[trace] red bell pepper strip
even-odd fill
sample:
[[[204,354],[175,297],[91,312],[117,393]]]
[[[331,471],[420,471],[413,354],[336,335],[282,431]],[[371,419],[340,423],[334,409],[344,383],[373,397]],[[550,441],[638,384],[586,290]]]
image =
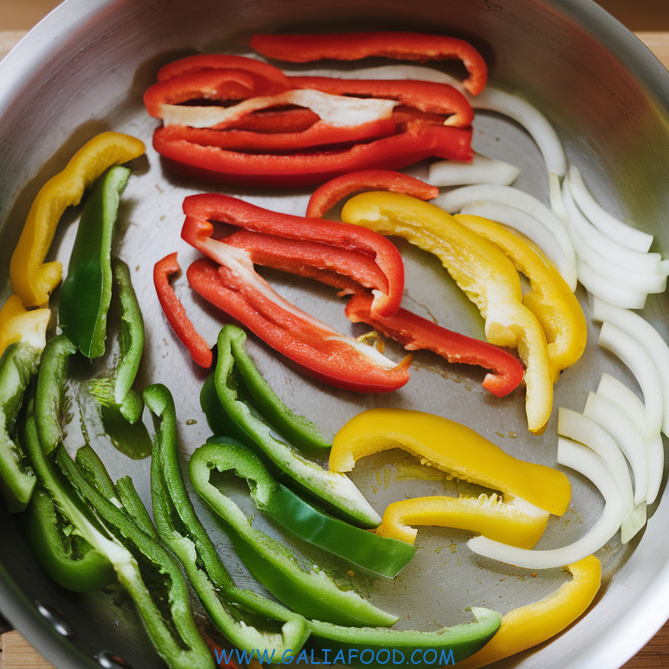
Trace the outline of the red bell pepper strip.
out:
[[[172,62],[162,67],[157,74],[157,80],[161,81],[204,70],[232,69],[245,71],[261,76],[274,82],[278,88],[288,89],[291,87],[286,76],[281,69],[259,60],[242,56],[227,54],[195,54]]]
[[[284,86],[279,86],[273,81],[255,73],[233,69],[217,69],[196,71],[155,83],[144,92],[143,100],[149,114],[154,117],[163,118],[163,105],[175,105],[198,100],[217,101],[242,100],[257,96],[275,95],[288,89]]]
[[[483,381],[482,386],[498,397],[503,397],[515,389],[522,380],[524,371],[520,362],[509,353],[488,343],[453,332],[402,308],[392,317],[385,318],[372,315],[370,309],[371,301],[368,295],[356,294],[349,301],[346,308],[346,315],[353,322],[362,322],[370,325],[381,334],[402,344],[406,350],[414,351],[423,349],[433,351],[451,363],[474,365],[490,370]]]
[[[390,392],[403,386],[409,379],[410,355],[396,366],[375,349],[342,334],[299,309],[282,298],[254,271],[248,252],[227,246],[226,266],[219,266],[207,259],[196,260],[188,269],[187,276],[190,284],[196,292],[245,326],[270,346],[294,362],[310,376],[333,386],[359,392]]]
[[[399,169],[429,157],[467,161],[472,161],[471,130],[433,125],[414,120],[408,123],[405,131],[396,135],[338,150],[306,152],[287,155],[265,154],[250,154],[195,144],[182,139],[175,139],[163,128],[156,129],[153,138],[154,149],[163,156],[168,167],[183,175],[229,184],[263,186],[295,186],[316,185],[348,172],[374,168]]]
[[[323,184],[314,191],[308,203],[306,217],[311,218],[322,218],[335,204],[348,195],[364,190],[384,190],[402,193],[424,200],[430,200],[436,198],[439,194],[439,188],[428,184],[421,180],[399,172],[379,169],[380,170],[367,170],[349,173],[336,178]]]
[[[213,361],[213,354],[206,341],[196,330],[193,324],[187,315],[182,303],[178,298],[169,282],[169,278],[173,275],[180,273],[181,269],[177,261],[177,253],[175,252],[158,261],[154,267],[153,278],[159,301],[167,319],[175,333],[188,350],[196,363],[205,368],[210,368]]]
[[[254,34],[250,41],[250,46],[265,57],[288,62],[303,63],[327,59],[352,61],[374,56],[422,62],[432,60],[461,59],[470,76],[462,83],[472,95],[476,95],[482,91],[487,81],[487,66],[479,52],[470,44],[460,39],[441,35],[434,35],[411,32],[380,31],[339,34],[284,34],[280,35]]]
[[[392,117],[352,126],[338,127],[318,120],[305,130],[294,132],[259,132],[227,127],[225,129],[195,128],[183,125],[172,125],[164,128],[164,136],[174,140],[182,140],[203,146],[217,147],[222,149],[239,151],[244,153],[283,154],[316,147],[331,147],[340,144],[350,144],[394,135],[396,131],[396,124]]]
[[[378,98],[396,100],[401,104],[421,111],[449,116],[441,122],[449,126],[467,128],[471,126],[474,116],[471,105],[465,96],[455,88],[447,84],[427,81],[407,80],[364,80],[311,76],[294,76],[289,79],[292,86],[296,88],[317,90],[335,95]]]
[[[381,235],[361,227],[332,221],[325,222],[271,211],[227,195],[210,193],[190,196],[184,199],[183,208],[186,217],[182,231],[182,239],[223,266],[229,256],[227,244],[212,238],[214,227],[211,220],[251,231],[295,241],[308,241],[314,244],[311,250],[317,256],[310,262],[320,269],[334,270],[345,276],[350,276],[367,286],[374,286],[373,313],[380,315],[393,315],[399,307],[404,287],[404,268],[401,256],[394,245]],[[366,256],[376,264],[386,280],[382,283],[369,273],[365,278],[365,267],[355,263],[358,255]],[[356,252],[351,261],[342,254],[336,255],[337,250]]]
[[[306,130],[319,120],[319,116],[310,109],[296,107],[287,109],[268,109],[255,112],[241,119],[229,128],[239,130],[245,130],[260,133],[297,133]]]

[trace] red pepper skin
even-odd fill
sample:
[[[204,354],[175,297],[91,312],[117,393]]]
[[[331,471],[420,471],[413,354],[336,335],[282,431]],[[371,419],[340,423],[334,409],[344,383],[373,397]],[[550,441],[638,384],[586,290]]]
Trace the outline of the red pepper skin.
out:
[[[392,135],[396,132],[396,125],[392,117],[373,121],[355,126],[336,127],[319,120],[303,131],[293,132],[256,132],[227,127],[223,129],[195,128],[179,125],[174,125],[164,128],[164,136],[173,140],[182,140],[203,146],[217,147],[222,149],[239,151],[244,153],[283,154],[316,147],[325,147],[371,140]]]
[[[424,200],[430,200],[436,198],[439,194],[439,188],[400,172],[378,169],[380,170],[367,170],[349,173],[336,178],[323,184],[314,191],[308,203],[306,217],[311,218],[321,218],[338,202],[347,196],[363,190],[384,190],[406,194]]]
[[[284,34],[280,35],[254,34],[250,41],[250,46],[265,57],[288,62],[303,63],[326,59],[352,61],[374,56],[422,62],[432,60],[461,59],[470,76],[462,83],[472,95],[476,95],[482,91],[487,81],[487,65],[479,53],[470,43],[451,37],[410,32],[387,31],[340,34]]]
[[[223,54],[197,54],[171,62],[160,69],[157,74],[158,82],[203,70],[213,70],[226,69],[243,70],[274,82],[278,89],[287,90],[291,87],[285,74],[279,68],[259,60],[237,55]]]
[[[455,127],[467,128],[471,126],[474,116],[472,106],[462,93],[448,84],[425,81],[407,80],[364,80],[311,76],[292,76],[290,80],[291,85],[300,89],[313,89],[335,95],[387,99],[397,100],[401,104],[421,111],[443,115],[450,115],[443,124]]]
[[[188,350],[195,362],[202,367],[210,368],[213,361],[213,354],[204,338],[196,331],[181,302],[178,298],[169,282],[171,276],[178,274],[181,270],[177,260],[177,253],[175,252],[158,261],[154,267],[153,278],[159,301],[167,319],[175,333]]]
[[[246,130],[259,133],[297,133],[306,130],[317,122],[321,118],[309,108],[293,108],[279,110],[269,109],[257,111],[241,119],[230,127],[239,130]]]
[[[404,309],[400,309],[393,317],[385,318],[373,316],[370,311],[371,300],[368,295],[356,294],[349,301],[346,308],[346,315],[353,323],[362,322],[368,324],[383,335],[402,344],[406,350],[413,351],[423,349],[433,351],[451,363],[474,365],[490,370],[483,381],[482,386],[498,397],[503,397],[515,389],[522,382],[524,370],[520,362],[509,353],[488,343],[453,332]]]
[[[390,392],[404,386],[409,378],[410,357],[390,369],[381,366],[361,351],[357,343],[286,302],[258,275],[249,278],[248,273],[242,276],[207,259],[200,259],[191,264],[187,272],[189,283],[196,292],[253,332],[267,344],[290,359],[311,377],[337,387],[358,392]]]
[[[268,210],[227,195],[210,193],[190,196],[184,199],[183,208],[186,218],[182,230],[182,238],[188,243],[222,265],[226,262],[216,251],[216,244],[225,245],[211,238],[213,231],[212,220],[247,230],[298,242],[302,240],[314,243],[312,251],[319,249],[320,258],[312,260],[319,269],[334,270],[346,276],[352,276],[358,281],[364,281],[364,267],[356,264],[355,259],[349,261],[341,254],[337,256],[332,254],[333,250],[342,250],[365,256],[374,262],[382,272],[386,280],[380,285],[370,275],[364,285],[374,285],[375,296],[372,308],[376,315],[393,315],[399,307],[404,287],[404,268],[401,256],[394,245],[383,236],[362,227],[339,222],[314,220]]]
[[[163,157],[167,166],[179,174],[227,184],[263,186],[312,186],[349,172],[375,168],[400,169],[426,158],[433,157],[470,162],[473,156],[471,145],[471,130],[433,125],[410,120],[405,131],[399,134],[347,148],[322,152],[309,152],[286,155],[266,154],[248,154],[207,146],[201,146],[185,140],[172,138],[165,128],[157,128],[153,137],[153,146]]]

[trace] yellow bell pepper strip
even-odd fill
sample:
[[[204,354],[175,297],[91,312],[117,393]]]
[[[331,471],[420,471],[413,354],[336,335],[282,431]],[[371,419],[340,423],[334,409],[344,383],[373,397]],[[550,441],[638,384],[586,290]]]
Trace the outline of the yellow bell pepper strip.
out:
[[[51,313],[49,309],[26,310],[20,298],[15,295],[11,295],[0,311],[0,358],[8,346],[19,341],[25,341],[37,348],[43,349],[45,344],[45,335]]]
[[[112,132],[104,132],[94,137],[76,152],[63,171],[55,175],[41,188],[32,204],[18,243],[10,261],[10,277],[13,291],[22,301],[25,307],[42,306],[47,305],[50,294],[60,281],[62,274],[62,264],[56,261],[44,263],[58,223],[67,206],[79,204],[84,193],[110,166],[126,162],[144,154],[144,143],[128,135]]]
[[[378,535],[403,541],[413,544],[418,532],[413,526],[437,526],[469,530],[508,544],[529,549],[535,546],[545,530],[550,514],[517,497],[511,502],[506,502],[494,492],[490,495],[482,494],[477,497],[432,496],[397,501],[389,504],[384,513],[382,523],[374,532]]]
[[[329,461],[329,470],[341,473],[352,470],[360,458],[394,448],[400,448],[452,476],[500,492],[511,501],[519,498],[540,509],[559,516],[566,512],[572,490],[566,475],[552,468],[516,459],[468,427],[439,416],[414,410],[378,408],[362,412],[347,422],[335,435]]]
[[[556,592],[537,602],[513,610],[502,617],[501,627],[495,636],[478,652],[455,665],[459,669],[477,669],[535,646],[555,636],[578,618],[589,606],[599,589],[601,582],[601,565],[596,556],[592,555],[566,566],[573,578],[561,586]]]
[[[436,255],[459,286],[479,309],[485,321],[485,335],[490,343],[505,347],[517,347],[519,355],[526,366],[524,378],[526,386],[526,411],[529,429],[534,432],[542,431],[551,413],[553,392],[552,379],[545,335],[536,317],[522,302],[520,278],[512,263],[500,248],[464,226],[439,207],[403,194],[386,192],[369,192],[356,195],[345,204],[341,214],[342,221],[366,227],[386,235],[400,236],[423,249]]]
[[[587,329],[585,317],[577,299],[565,281],[540,249],[531,240],[524,240],[518,235],[499,224],[485,218],[477,216],[459,214],[454,216],[457,221],[486,239],[500,246],[513,263],[518,271],[523,273],[530,282],[531,290],[523,296],[523,304],[536,316],[546,335],[548,355],[552,371],[553,382],[557,381],[561,371],[578,361],[585,348],[587,337]]]

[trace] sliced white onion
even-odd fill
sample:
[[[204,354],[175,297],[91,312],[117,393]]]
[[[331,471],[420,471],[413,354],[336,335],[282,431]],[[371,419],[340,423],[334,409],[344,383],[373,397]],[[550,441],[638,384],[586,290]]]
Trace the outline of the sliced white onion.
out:
[[[485,184],[509,185],[514,182],[520,173],[520,169],[515,166],[500,160],[491,158],[475,153],[471,163],[466,163],[450,160],[444,160],[431,163],[429,167],[428,183],[435,186],[442,187],[484,183]]]
[[[629,248],[644,253],[649,251],[653,241],[653,236],[635,228],[617,219],[599,205],[588,190],[583,180],[579,169],[574,165],[570,165],[568,175],[569,186],[575,202],[587,219],[604,234],[621,244]]]
[[[621,524],[621,543],[626,544],[645,526],[647,519],[647,506],[646,502],[644,502],[636,507],[633,512],[624,519]]]
[[[647,293],[633,290],[612,281],[594,270],[585,262],[581,259],[577,257],[576,264],[578,279],[591,294],[602,299],[628,309],[643,309],[645,305],[647,297]]]
[[[440,195],[431,202],[451,213],[459,212],[465,205],[481,202],[495,202],[517,208],[532,216],[554,234],[565,258],[566,266],[570,268],[567,276],[563,277],[572,289],[576,287],[575,252],[566,229],[556,214],[548,207],[534,197],[513,187],[490,185],[476,185],[462,187]]]
[[[269,96],[259,96],[247,99],[231,107],[205,106],[162,105],[161,116],[165,126],[176,124],[199,128],[211,127],[235,121],[254,111],[282,105],[295,105],[311,109],[325,122],[336,127],[352,126],[391,117],[393,108],[397,105],[398,101],[373,98],[359,98],[334,95],[310,89],[296,89]]]
[[[574,202],[569,184],[566,179],[563,183],[563,194],[565,207],[568,215],[570,224],[581,236],[586,244],[595,249],[613,262],[633,271],[652,273],[661,273],[660,263],[662,259],[660,253],[643,253],[629,248],[606,236],[585,218]]]
[[[604,322],[601,329],[599,339],[599,345],[615,354],[632,372],[641,388],[644,399],[647,420],[644,438],[648,440],[653,438],[661,429],[663,416],[663,397],[662,384],[656,367],[649,353],[631,336],[608,322]]]
[[[669,437],[669,347],[663,338],[651,323],[638,314],[615,306],[595,298],[592,302],[592,313],[594,319],[612,324],[636,340],[645,351],[652,352],[652,361],[656,367],[662,387],[662,402],[663,410],[662,431]]]
[[[460,214],[480,216],[498,222],[523,234],[541,249],[555,266],[563,278],[568,282],[569,274],[569,268],[565,256],[557,242],[554,234],[534,218],[522,210],[496,202],[476,202],[465,206],[461,209]]]
[[[558,435],[585,445],[599,456],[606,463],[619,490],[624,515],[631,513],[635,506],[632,482],[627,464],[618,444],[614,438],[600,425],[595,420],[575,411],[560,406],[558,414]]]
[[[558,440],[558,462],[586,476],[598,489],[605,499],[604,509],[600,517],[588,532],[572,544],[561,548],[542,550],[531,550],[514,547],[480,536],[468,540],[468,547],[477,554],[522,568],[535,569],[545,569],[561,567],[577,561],[599,550],[613,537],[621,525],[624,514],[619,490],[605,462],[595,453],[585,446],[561,437]]]
[[[648,482],[648,468],[647,453],[643,435],[627,417],[624,412],[620,412],[615,404],[604,397],[590,392],[582,415],[594,421],[607,432],[615,441],[631,466],[633,474],[634,504],[639,505],[646,501]]]

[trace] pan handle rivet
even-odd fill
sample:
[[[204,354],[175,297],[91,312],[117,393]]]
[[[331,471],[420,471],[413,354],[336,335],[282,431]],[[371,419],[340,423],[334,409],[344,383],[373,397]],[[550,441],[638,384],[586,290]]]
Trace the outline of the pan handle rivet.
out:
[[[95,658],[104,669],[132,669],[132,667],[125,661],[121,658],[108,651],[102,651],[95,656]]]
[[[54,609],[54,608],[39,601],[34,602],[38,610],[53,626],[56,631],[63,636],[68,637],[74,636],[74,634],[70,627],[64,621],[61,614]]]

